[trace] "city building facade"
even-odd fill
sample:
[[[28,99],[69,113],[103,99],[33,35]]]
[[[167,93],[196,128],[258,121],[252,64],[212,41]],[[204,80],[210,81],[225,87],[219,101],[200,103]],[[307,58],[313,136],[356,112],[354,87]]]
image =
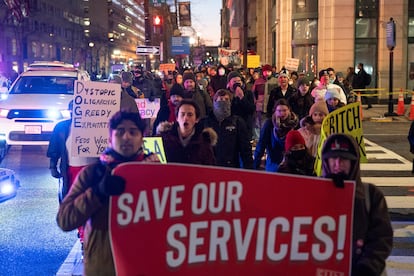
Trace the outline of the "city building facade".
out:
[[[338,72],[342,72],[346,75],[348,67],[355,67],[359,63],[363,63],[366,71],[373,76],[370,88],[379,88],[377,93],[380,99],[387,99],[390,91],[390,76],[392,76],[393,91],[403,89],[406,97],[411,97],[411,92],[414,88],[414,0],[344,0],[340,1],[304,0],[223,0],[222,20],[223,24],[221,44],[232,49],[243,51],[244,27],[248,27],[247,47],[260,55],[261,64],[271,64],[280,69],[293,59],[298,61],[298,71],[316,77],[318,71],[331,66]],[[387,40],[387,31],[390,27],[391,17],[395,25],[395,46],[392,50]],[[243,21],[244,5],[247,1],[247,24]]]

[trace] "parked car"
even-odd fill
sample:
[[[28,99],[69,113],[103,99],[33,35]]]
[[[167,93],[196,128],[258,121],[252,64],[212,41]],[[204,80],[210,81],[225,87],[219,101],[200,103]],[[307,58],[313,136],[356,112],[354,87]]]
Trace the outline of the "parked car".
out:
[[[8,169],[4,168],[0,168],[0,202],[2,202],[8,199],[15,197],[17,193],[17,189],[20,187],[20,183],[18,179],[16,178],[15,173],[13,170]]]
[[[48,145],[53,129],[58,122],[70,117],[70,113],[67,109],[69,103],[73,98],[75,80],[90,80],[88,72],[79,70],[72,65],[61,62],[35,62],[29,66],[27,71],[19,75],[8,91],[7,98],[0,102],[0,157],[6,153],[9,146],[18,145]]]

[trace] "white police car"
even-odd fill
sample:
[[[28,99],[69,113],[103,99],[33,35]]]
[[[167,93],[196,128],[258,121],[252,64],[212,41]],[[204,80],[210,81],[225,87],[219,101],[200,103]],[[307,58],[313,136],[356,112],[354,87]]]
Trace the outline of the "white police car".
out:
[[[19,76],[10,88],[6,99],[0,101],[0,159],[7,151],[8,146],[19,145],[48,145],[53,129],[58,122],[70,117],[70,113],[67,109],[70,101],[73,97],[75,80],[90,80],[89,75],[84,71],[79,70],[72,65],[61,62],[36,62],[29,65],[28,70]],[[5,150],[1,150],[2,144],[2,140],[5,144]]]
[[[4,168],[0,168],[0,202],[2,202],[8,199],[12,198],[16,196],[18,187],[20,187],[20,183],[18,179],[16,178],[15,173],[13,170],[8,169]]]

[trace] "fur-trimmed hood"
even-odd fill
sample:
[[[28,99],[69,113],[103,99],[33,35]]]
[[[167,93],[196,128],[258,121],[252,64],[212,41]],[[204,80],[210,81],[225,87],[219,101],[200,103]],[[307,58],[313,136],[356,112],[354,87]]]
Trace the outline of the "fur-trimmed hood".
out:
[[[209,142],[212,146],[216,145],[218,140],[218,136],[214,129],[209,127],[204,129],[202,125],[197,123],[195,126],[196,130],[196,133],[201,132],[204,141]],[[178,134],[178,123],[176,122],[172,122],[164,121],[159,124],[156,129],[156,134],[158,135],[162,135],[166,133],[171,131],[171,132],[175,130]]]

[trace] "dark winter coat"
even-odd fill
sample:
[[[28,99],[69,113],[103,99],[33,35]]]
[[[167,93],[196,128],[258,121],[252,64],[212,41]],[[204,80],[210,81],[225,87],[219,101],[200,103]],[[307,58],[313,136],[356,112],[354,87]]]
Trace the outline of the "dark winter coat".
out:
[[[306,152],[305,158],[301,159],[296,159],[289,153],[285,153],[285,154],[284,158],[277,171],[277,172],[291,174],[300,175],[315,176],[314,170],[314,166],[315,158],[308,152]]]
[[[240,117],[245,121],[250,141],[253,134],[253,122],[254,114],[256,109],[254,97],[253,93],[249,90],[243,89],[244,93],[244,97],[241,99],[238,97],[233,97],[231,108],[231,113],[232,115],[236,115]]]
[[[217,74],[218,75],[214,75],[216,76],[211,77],[209,85],[214,92],[214,93],[218,91],[220,89],[226,89],[227,81],[227,76],[225,75],[221,76]]]
[[[190,99],[197,103],[200,109],[200,119],[201,119],[207,116],[212,110],[212,102],[211,98],[208,93],[203,90],[201,90],[196,84],[195,89],[195,91],[187,91],[185,90],[183,97],[183,98],[188,99]]]
[[[409,130],[408,137],[407,136],[410,146],[410,152],[414,154],[414,120],[411,124],[411,126]]]
[[[138,98],[146,98],[152,101],[156,98],[154,97],[160,97],[162,92],[158,90],[154,85],[154,81],[146,77],[142,76],[135,78],[132,85],[138,89]]]
[[[49,143],[47,151],[47,157],[50,158],[50,169],[57,168],[59,165],[59,170],[62,177],[62,193],[60,196],[60,200],[64,198],[69,190],[70,186],[68,173],[69,163],[68,153],[66,147],[66,141],[69,135],[72,121],[72,119],[68,119],[58,123],[55,127],[52,133]]]
[[[314,102],[313,98],[309,92],[302,96],[299,90],[290,97],[288,101],[292,111],[298,116],[299,120],[305,117],[309,114],[310,107],[312,106]]]
[[[371,80],[371,76],[363,69],[362,69],[355,75],[354,75],[352,83],[352,86],[354,90],[357,89],[364,89],[370,84]]]
[[[195,132],[187,146],[183,146],[180,140],[178,132],[178,122],[172,123],[164,122],[159,125],[160,136],[162,137],[165,154],[168,163],[184,163],[189,164],[212,165],[216,164],[213,148],[213,146],[217,141],[217,135],[213,129],[204,129],[202,125],[199,123],[195,125]]]
[[[206,127],[211,127],[217,134],[218,138],[217,143],[214,147],[217,166],[252,169],[253,168],[252,149],[247,133],[247,128],[244,121],[241,117],[234,115],[225,118],[222,122],[218,122],[213,112],[201,123]]]
[[[283,95],[281,87],[279,86],[273,89],[270,93],[266,110],[267,114],[267,115],[269,118],[271,117],[273,113],[273,109],[275,105],[276,101],[282,98],[289,100],[290,97],[294,95],[297,90],[292,86],[290,85],[289,84],[285,95]]]
[[[153,124],[153,128],[152,133],[153,136],[157,134],[156,131],[157,128],[160,123],[165,121],[169,121],[171,114],[174,114],[174,119],[175,117],[175,107],[171,102],[167,102],[169,103],[162,106],[161,107]]]
[[[222,89],[226,89],[227,83],[227,70],[225,66],[221,65],[219,65],[217,69],[217,74],[214,76],[210,78],[209,89],[213,90],[214,92],[214,93],[218,91],[216,90]],[[224,69],[226,73],[222,76],[221,77],[218,73],[218,71],[221,67],[222,68]]]
[[[359,147],[354,139],[346,135],[357,153],[357,160],[351,162],[351,170],[349,179],[356,181],[356,187],[354,203],[353,242],[352,240],[352,276],[375,275],[380,275],[385,267],[385,261],[391,252],[393,244],[393,231],[385,198],[382,192],[373,184],[362,183],[360,175]],[[331,173],[329,169],[328,162],[324,155],[327,150],[325,145],[322,150],[322,158],[323,176],[326,177]],[[337,134],[333,134],[327,138],[324,145],[331,144],[332,140],[336,139]]]

